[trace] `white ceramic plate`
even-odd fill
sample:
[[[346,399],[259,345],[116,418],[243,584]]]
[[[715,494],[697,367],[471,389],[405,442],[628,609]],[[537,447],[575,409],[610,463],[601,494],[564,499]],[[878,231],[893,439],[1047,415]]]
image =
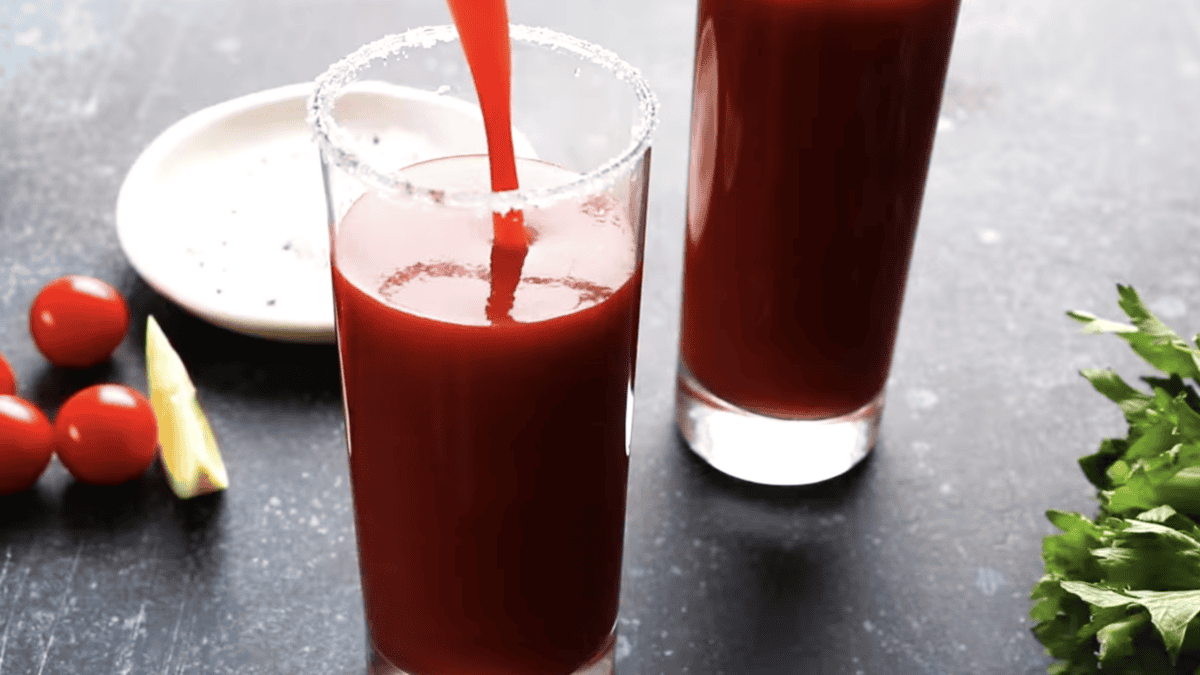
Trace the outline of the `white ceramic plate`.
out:
[[[210,322],[238,332],[290,342],[333,342],[334,326],[325,204],[318,153],[306,123],[306,103],[312,84],[305,83],[255,93],[196,112],[167,129],[144,150],[127,174],[117,200],[116,224],[119,241],[131,265],[153,289]],[[485,152],[486,142],[478,108],[468,103],[423,91],[389,86],[381,107],[379,90],[361,104],[386,114],[388,126],[411,151],[411,163],[441,155]],[[517,156],[536,157],[526,138],[514,131],[514,144]],[[338,105],[355,104],[349,94]]]

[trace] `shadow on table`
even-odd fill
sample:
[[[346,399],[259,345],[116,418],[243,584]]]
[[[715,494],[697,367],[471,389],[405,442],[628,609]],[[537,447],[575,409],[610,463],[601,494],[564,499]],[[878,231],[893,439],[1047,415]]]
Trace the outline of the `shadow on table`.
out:
[[[43,410],[51,421],[58,408],[71,396],[81,390],[93,385],[117,381],[115,364],[109,360],[90,368],[82,369],[59,368],[46,363],[34,379],[34,389],[33,402]]]
[[[689,536],[707,552],[707,569],[701,568],[710,602],[698,607],[693,599],[687,612],[706,611],[705,624],[722,627],[718,646],[688,670],[738,672],[747,675],[848,672],[863,637],[863,616],[878,598],[874,560],[862,554],[874,507],[870,477],[875,465],[870,457],[842,476],[815,485],[788,487],[758,485],[732,478],[714,469],[690,451],[677,435],[675,452],[686,490]]]
[[[122,285],[130,306],[131,318],[130,339],[139,354],[145,354],[145,328],[148,315],[153,315],[182,359],[197,387],[213,389],[255,398],[276,399],[314,399],[340,403],[340,378],[336,346],[329,344],[302,344],[273,341],[241,334],[216,326],[194,316],[157,293],[130,269]]]
[[[57,508],[52,500],[42,491],[35,488],[13,494],[0,496],[0,531],[8,531],[20,528],[36,529],[52,522]]]
[[[183,531],[198,532],[211,528],[219,517],[223,504],[223,492],[185,500],[179,499],[170,491],[165,476],[159,475],[162,470],[156,463],[137,479],[115,486],[90,485],[73,480],[62,494],[62,511],[65,524],[72,529],[83,530],[108,531],[141,528],[146,520],[160,520],[163,513],[169,512]]]
[[[160,478],[149,474],[158,468],[154,466],[141,476],[122,484],[113,486],[91,485],[72,480],[62,494],[62,513],[65,524],[73,530],[112,531],[138,528],[169,496],[159,484]]]
[[[224,507],[224,492],[184,500],[177,498],[171,491],[157,461],[138,478],[119,485],[91,485],[77,481],[55,460],[34,487],[16,494],[0,496],[0,532],[36,532],[62,529],[79,533],[95,533],[105,537],[118,533],[157,532],[172,531],[181,533],[194,540],[205,540],[215,535]]]

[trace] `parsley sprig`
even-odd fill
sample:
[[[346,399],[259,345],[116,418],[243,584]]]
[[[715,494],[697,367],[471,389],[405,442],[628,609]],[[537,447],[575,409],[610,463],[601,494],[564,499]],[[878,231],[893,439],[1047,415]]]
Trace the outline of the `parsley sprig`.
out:
[[[1052,509],[1046,515],[1062,533],[1044,538],[1045,574],[1032,590],[1034,634],[1057,660],[1049,669],[1050,675],[1138,675],[1177,674],[1200,675],[1200,452],[1200,396],[1188,381],[1200,384],[1200,334],[1190,344],[1153,315],[1130,286],[1118,286],[1119,304],[1131,323],[1110,321],[1079,310],[1068,315],[1084,324],[1084,333],[1114,333],[1127,341],[1135,352],[1166,376],[1141,377],[1149,392],[1131,386],[1110,369],[1085,369],[1081,373],[1098,391],[1121,407],[1128,424],[1128,437],[1104,439],[1096,453],[1078,460],[1083,472],[1098,490],[1099,512],[1095,518]]]

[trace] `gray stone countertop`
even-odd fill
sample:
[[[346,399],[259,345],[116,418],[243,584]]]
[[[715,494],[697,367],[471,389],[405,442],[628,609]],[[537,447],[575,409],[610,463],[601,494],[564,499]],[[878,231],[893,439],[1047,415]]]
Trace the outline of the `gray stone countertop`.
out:
[[[654,150],[618,668],[625,675],[746,675],[754,673],[1035,675],[1050,663],[1030,633],[1028,590],[1041,574],[1040,541],[1052,531],[1045,509],[1093,510],[1092,492],[1074,460],[1124,430],[1120,414],[1077,374],[1085,366],[1113,366],[1132,378],[1146,371],[1116,339],[1080,336],[1063,312],[1077,307],[1116,316],[1114,282],[1129,282],[1184,335],[1200,329],[1200,5],[1190,0],[964,0],[916,247],[879,447],[870,460],[842,479],[807,490],[759,488],[720,476],[685,450],[672,425],[695,12],[693,0],[574,2],[511,0],[512,21],[555,28],[607,46],[643,70],[660,97],[663,115]],[[176,501],[157,472],[115,490],[78,485],[56,462],[30,493],[0,500],[0,675],[202,675],[363,672],[363,628],[335,348],[280,344],[234,334],[196,319],[146,286],[126,261],[114,232],[114,204],[122,179],[141,149],[173,122],[198,109],[253,91],[310,80],[336,59],[379,35],[449,19],[441,0],[0,0],[0,349],[16,368],[21,394],[51,412],[82,385],[111,380],[145,390],[143,344],[134,330],[105,367],[77,374],[51,368],[28,339],[26,312],[40,286],[65,273],[105,278],[127,295],[137,327],[152,312],[177,342],[226,455],[232,486],[221,498]]]

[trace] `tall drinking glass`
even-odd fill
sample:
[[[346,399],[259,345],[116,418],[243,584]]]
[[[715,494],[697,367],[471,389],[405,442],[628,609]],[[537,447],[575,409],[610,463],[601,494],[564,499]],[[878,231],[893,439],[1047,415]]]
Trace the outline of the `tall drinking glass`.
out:
[[[679,368],[676,411],[679,430],[695,452],[721,471],[745,480],[770,484],[807,484],[840,475],[866,457],[875,442],[960,0],[699,0]]]
[[[364,46],[318,78],[309,114],[321,152],[330,224],[333,284],[361,575],[369,637],[369,671],[379,674],[503,673],[507,675],[611,674],[619,591],[651,132],[657,121],[656,100],[637,71],[604,49],[546,30],[513,26],[513,121],[530,143],[517,143],[520,191],[492,193],[471,75],[452,25],[417,29]],[[507,309],[492,311],[492,215],[521,211],[530,245]],[[445,120],[471,109],[479,127],[457,139]],[[414,147],[452,147],[439,157],[412,164]],[[413,99],[445,106],[445,114],[416,114]]]

